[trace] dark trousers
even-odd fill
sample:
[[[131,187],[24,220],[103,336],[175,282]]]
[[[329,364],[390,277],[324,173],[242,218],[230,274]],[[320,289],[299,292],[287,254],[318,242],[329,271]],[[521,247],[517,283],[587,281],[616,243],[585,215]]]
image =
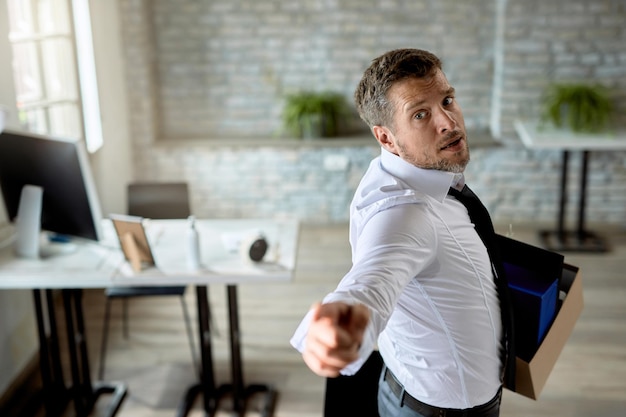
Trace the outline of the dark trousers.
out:
[[[498,393],[492,400],[483,405],[468,409],[463,410],[453,409],[445,409],[434,407],[420,402],[406,393],[402,387],[391,373],[384,367],[379,380],[378,403],[378,409],[380,417],[499,417],[500,412],[501,390]]]
[[[383,365],[382,359],[378,351],[374,351],[359,371],[354,376],[341,376],[334,378],[327,378],[326,385],[324,412],[324,417],[346,417],[350,416],[369,417],[378,417],[377,395],[378,391],[378,381]]]

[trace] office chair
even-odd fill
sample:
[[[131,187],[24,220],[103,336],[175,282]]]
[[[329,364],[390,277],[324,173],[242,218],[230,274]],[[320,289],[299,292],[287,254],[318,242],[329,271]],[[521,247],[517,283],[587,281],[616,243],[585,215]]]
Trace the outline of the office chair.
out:
[[[147,183],[132,183],[127,186],[128,214],[153,219],[167,219],[186,218],[191,214],[189,202],[187,183]],[[184,296],[186,286],[156,286],[142,287],[110,287],[105,290],[106,299],[99,369],[99,378],[103,380],[111,303],[115,299],[121,299],[123,310],[123,336],[128,339],[128,309],[127,302],[129,298],[155,296],[176,296],[180,298],[191,350],[192,359],[195,369],[199,370],[190,318]]]

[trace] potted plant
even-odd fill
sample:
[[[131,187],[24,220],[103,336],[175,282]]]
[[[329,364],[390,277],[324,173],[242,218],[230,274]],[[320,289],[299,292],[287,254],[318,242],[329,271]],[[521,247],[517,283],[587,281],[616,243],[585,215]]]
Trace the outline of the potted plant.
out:
[[[568,128],[574,132],[598,133],[607,129],[613,111],[613,107],[606,90],[601,85],[577,84],[557,84],[550,85],[543,97],[543,107],[542,122],[549,122],[559,128]]]
[[[336,136],[338,132],[338,127],[341,117],[345,116],[347,107],[344,96],[338,93],[332,92],[319,92],[303,91],[296,93],[290,94],[286,96],[282,116],[283,126],[286,132],[298,138],[308,138],[329,137]]]

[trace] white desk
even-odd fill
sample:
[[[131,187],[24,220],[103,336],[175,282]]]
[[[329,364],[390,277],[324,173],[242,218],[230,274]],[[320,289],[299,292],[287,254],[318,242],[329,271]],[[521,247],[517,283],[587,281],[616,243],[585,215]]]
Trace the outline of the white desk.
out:
[[[113,394],[106,410],[106,416],[112,416],[116,414],[127,393],[126,385],[122,383],[93,382],[90,373],[81,301],[82,288],[101,287],[113,277],[123,260],[122,252],[115,245],[108,247],[101,246],[94,242],[81,242],[73,253],[41,260],[19,259],[14,256],[12,241],[9,240],[0,245],[0,289],[32,289],[40,350],[40,369],[43,386],[43,404],[45,408],[46,416],[62,416],[69,402],[73,401],[76,417],[88,416],[101,394]],[[52,289],[61,289],[63,301],[71,375],[71,386],[67,386],[63,371],[56,315],[52,293]]]
[[[239,415],[244,415],[247,396],[263,390],[268,395],[261,415],[270,416],[273,412],[276,393],[272,388],[262,384],[245,386],[243,381],[236,288],[238,284],[272,281],[288,281],[292,279],[296,258],[299,224],[296,220],[237,219],[233,220],[197,220],[197,226],[200,238],[203,267],[197,271],[189,271],[186,266],[186,220],[149,220],[146,229],[157,265],[137,273],[132,273],[119,248],[119,244],[109,221],[104,221],[105,237],[100,244],[86,242],[79,245],[77,252],[43,260],[15,259],[11,247],[0,248],[0,289],[33,289],[42,351],[54,351],[58,340],[57,334],[45,335],[46,326],[55,334],[54,326],[44,322],[40,292],[44,288],[50,301],[50,289],[62,289],[68,325],[68,336],[72,363],[73,385],[70,390],[78,416],[88,415],[99,393],[116,391],[117,396],[110,408],[110,416],[115,414],[125,393],[125,388],[108,386],[103,392],[100,383],[94,388],[91,384],[80,299],[80,289],[127,285],[140,286],[192,284],[196,285],[202,370],[200,381],[188,390],[178,410],[178,415],[187,415],[197,395],[203,395],[205,412],[212,416],[218,406],[220,396],[228,391],[233,393],[233,410]],[[232,384],[216,387],[214,381],[209,323],[210,315],[207,297],[207,286],[213,283],[227,283],[231,348]],[[238,252],[230,250],[230,242],[255,230],[262,232],[269,243],[269,251],[261,263],[246,262]],[[53,397],[67,391],[60,371],[57,351],[47,369],[41,369],[45,379],[50,376],[48,387]],[[59,406],[53,400],[50,405],[51,415]],[[54,312],[49,304],[48,312],[54,325]]]
[[[626,151],[626,132],[609,133],[605,134],[581,134],[547,128],[540,131],[537,124],[519,121],[515,121],[514,126],[522,142],[527,148],[535,150],[558,150],[562,151],[560,202],[556,230],[552,231],[539,231],[546,248],[558,251],[573,251],[602,252],[606,251],[607,247],[603,239],[585,228],[585,214],[588,164],[588,156],[591,151]],[[569,154],[574,151],[582,152],[582,158],[580,180],[580,193],[577,228],[573,232],[565,229],[565,215],[567,200],[567,181]],[[557,240],[551,240],[553,236]]]

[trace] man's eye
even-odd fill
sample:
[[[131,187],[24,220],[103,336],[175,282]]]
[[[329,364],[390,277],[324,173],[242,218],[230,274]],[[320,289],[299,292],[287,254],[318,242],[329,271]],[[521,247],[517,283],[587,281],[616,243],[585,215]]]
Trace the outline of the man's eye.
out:
[[[416,119],[420,120],[425,118],[426,116],[426,112],[420,112],[415,115],[415,119]]]
[[[454,98],[452,97],[446,97],[443,102],[444,105],[448,105],[452,104],[452,103],[454,100]]]

